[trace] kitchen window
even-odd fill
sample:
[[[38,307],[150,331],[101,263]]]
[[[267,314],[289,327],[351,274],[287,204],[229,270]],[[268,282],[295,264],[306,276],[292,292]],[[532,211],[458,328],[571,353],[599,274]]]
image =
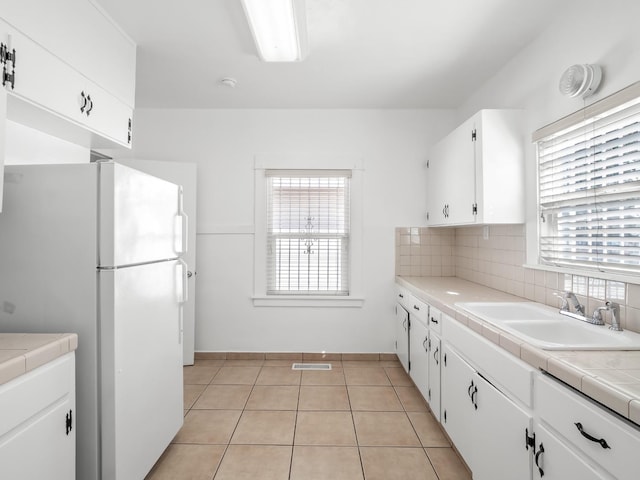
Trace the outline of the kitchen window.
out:
[[[335,154],[262,154],[255,157],[254,214],[254,284],[253,305],[260,307],[360,307],[364,306],[363,287],[363,159],[356,156]]]
[[[539,263],[550,266],[584,269],[612,274],[639,274],[640,269],[640,84],[635,84],[533,134],[537,145],[539,208],[539,227],[538,231]]]
[[[267,170],[265,174],[267,181],[267,295],[274,295],[316,295],[349,295],[350,177],[351,171],[297,170]]]

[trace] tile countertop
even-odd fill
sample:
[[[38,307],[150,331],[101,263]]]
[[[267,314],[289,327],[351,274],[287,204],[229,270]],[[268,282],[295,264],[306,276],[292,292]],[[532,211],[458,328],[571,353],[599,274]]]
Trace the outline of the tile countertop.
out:
[[[398,284],[407,288],[412,294],[442,311],[529,364],[547,372],[640,426],[640,351],[549,351],[536,348],[519,339],[456,308],[453,304],[460,302],[495,301],[528,301],[528,300],[454,277],[401,277],[395,277]]]
[[[17,377],[49,362],[67,353],[77,349],[78,339],[77,334],[47,334],[25,333],[0,333],[0,385],[8,382]]]

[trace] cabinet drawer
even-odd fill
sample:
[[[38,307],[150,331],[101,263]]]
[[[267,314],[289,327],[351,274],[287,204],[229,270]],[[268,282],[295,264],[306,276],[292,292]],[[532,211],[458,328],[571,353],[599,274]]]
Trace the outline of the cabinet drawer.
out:
[[[0,437],[51,405],[72,395],[75,390],[74,353],[69,353],[61,357],[0,386]]]
[[[479,372],[488,379],[504,393],[510,394],[511,397],[518,399],[528,407],[533,407],[533,376],[536,370],[532,367],[488,340],[482,337],[457,321],[443,314],[442,318],[444,339],[455,347],[463,355],[472,356],[472,362]]]
[[[396,284],[396,301],[405,307],[405,309],[410,310],[411,295],[408,290]]]
[[[534,461],[533,476],[534,480],[565,480],[573,478],[583,480],[608,480],[610,476],[606,476],[590,465],[582,458],[573,451],[560,439],[540,424],[536,424],[534,427],[536,442],[536,451],[534,455]]]
[[[413,295],[410,295],[409,298],[410,299],[408,307],[409,312],[412,320],[418,319],[425,327],[428,327],[429,305],[423,302]]]
[[[600,406],[578,394],[556,380],[540,374],[536,386],[536,394],[537,410],[542,420],[553,429],[570,441],[590,459],[618,478],[623,479],[637,478],[637,469],[631,467],[638,462],[631,461],[640,451],[640,429],[634,427],[613,415]],[[588,435],[603,442],[601,443],[587,439],[584,435]],[[583,434],[579,432],[579,427],[583,429]]]

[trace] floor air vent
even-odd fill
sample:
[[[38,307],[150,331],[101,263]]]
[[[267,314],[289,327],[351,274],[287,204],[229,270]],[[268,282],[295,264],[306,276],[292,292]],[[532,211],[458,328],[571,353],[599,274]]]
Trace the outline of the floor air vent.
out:
[[[319,364],[305,363],[292,363],[292,370],[331,370],[332,368],[331,364],[325,363],[327,364],[323,364],[317,363]]]

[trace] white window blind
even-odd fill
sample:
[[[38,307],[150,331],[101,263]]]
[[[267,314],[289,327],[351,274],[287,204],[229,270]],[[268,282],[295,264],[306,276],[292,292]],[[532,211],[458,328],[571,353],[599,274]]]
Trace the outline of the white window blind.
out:
[[[539,253],[541,263],[558,266],[585,268],[602,272],[634,274],[640,273],[640,97],[591,117],[584,118],[577,124],[541,138],[537,142],[539,173],[539,204],[540,208]]]
[[[350,201],[349,188],[351,171],[302,170],[298,171],[266,170],[268,200],[267,211],[267,295],[349,295],[349,257]]]

